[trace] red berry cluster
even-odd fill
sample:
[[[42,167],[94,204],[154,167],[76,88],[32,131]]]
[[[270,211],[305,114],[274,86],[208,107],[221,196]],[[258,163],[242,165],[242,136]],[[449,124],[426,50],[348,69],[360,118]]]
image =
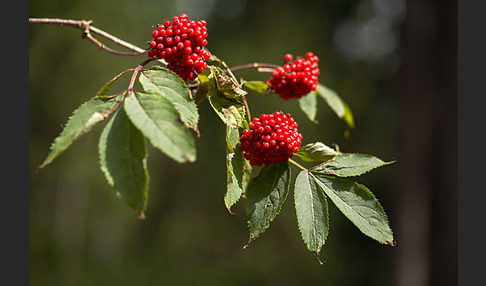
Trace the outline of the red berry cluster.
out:
[[[194,80],[207,66],[206,60],[210,59],[210,53],[202,49],[207,45],[207,24],[205,20],[196,21],[192,20],[188,20],[188,14],[183,14],[179,16],[174,16],[172,22],[166,19],[163,24],[158,24],[157,29],[152,32],[153,40],[148,42],[150,47],[148,51],[148,57],[153,58],[164,59],[168,64],[167,68],[175,72],[185,81],[189,80]]]
[[[275,112],[272,114],[263,114],[258,117],[253,118],[252,123],[249,124],[249,129],[244,129],[243,134],[240,138],[240,150],[244,153],[244,157],[249,160],[251,165],[263,165],[267,166],[272,163],[277,164],[288,160],[296,152],[300,149],[302,137],[297,128],[298,124],[289,114],[284,114],[281,112]]]
[[[282,98],[286,100],[293,98],[299,98],[316,89],[318,82],[318,76],[320,72],[318,65],[319,58],[309,51],[306,55],[306,59],[299,57],[294,61],[292,61],[293,57],[291,54],[286,54],[285,57],[286,64],[282,67],[278,67],[271,78],[267,82],[272,90]]]

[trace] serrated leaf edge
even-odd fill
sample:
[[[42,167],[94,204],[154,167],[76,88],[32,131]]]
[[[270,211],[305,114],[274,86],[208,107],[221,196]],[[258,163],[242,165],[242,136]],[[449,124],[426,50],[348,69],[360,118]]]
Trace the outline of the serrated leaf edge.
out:
[[[385,220],[386,223],[389,229],[392,236],[392,241],[382,242],[363,232],[360,228],[356,227],[362,233],[368,237],[382,244],[394,246],[396,245],[396,242],[394,238],[394,234],[392,229],[391,229],[387,214],[386,213],[383,207],[379,201],[369,188],[363,184],[358,183],[347,179],[343,179],[343,180],[347,180],[353,182],[355,185],[364,187],[367,191],[368,190],[372,197],[376,202],[379,207],[383,213]],[[341,212],[348,220],[354,224],[354,222],[345,215],[329,196],[326,195]],[[314,174],[310,173],[314,178],[318,186],[321,187],[319,183],[323,183],[316,178]],[[338,197],[344,204],[345,202],[343,201]],[[365,219],[360,215],[366,222],[367,220]],[[325,195],[325,192],[322,188],[322,190]]]
[[[309,171],[320,174],[337,176],[338,177],[344,178],[355,177],[360,176],[380,167],[391,164],[396,162],[396,160],[394,160],[386,162],[376,156],[362,153],[344,153],[338,152],[334,157],[329,160],[310,168]],[[320,171],[315,171],[315,169],[334,161],[338,155],[361,155],[373,157],[383,162],[382,164],[372,168],[364,172],[355,175],[349,176],[341,176],[337,174],[332,172]]]
[[[328,237],[330,228],[329,219],[329,213],[325,216],[326,220],[326,223],[328,227],[328,230],[325,234],[324,238],[324,242],[323,244],[319,246],[317,250],[311,250],[309,246],[304,238],[301,228],[301,223],[297,215],[297,219],[298,228],[302,239],[306,245],[308,250],[314,254],[321,265],[324,263],[319,258],[321,250],[325,243]],[[306,180],[309,184],[310,186],[310,181],[311,173],[307,170],[302,170],[297,177],[302,173],[305,172],[306,174]],[[320,186],[316,183],[316,185],[319,190],[323,196],[327,207],[328,209],[328,206],[327,197]],[[294,185],[294,205],[296,209],[295,210],[297,213],[296,201],[295,180]],[[315,220],[314,216],[314,212],[312,209],[313,216],[313,220]]]

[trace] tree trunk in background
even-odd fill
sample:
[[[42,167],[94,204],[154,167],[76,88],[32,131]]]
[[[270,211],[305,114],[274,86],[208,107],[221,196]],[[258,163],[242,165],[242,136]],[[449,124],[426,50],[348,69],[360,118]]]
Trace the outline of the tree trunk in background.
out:
[[[398,160],[399,175],[398,214],[396,224],[397,255],[395,279],[395,285],[402,286],[445,285],[457,285],[458,277],[458,220],[457,193],[458,181],[457,177],[458,151],[457,74],[457,0],[407,0],[406,5],[407,14],[402,28],[401,39],[401,54],[402,66],[399,74],[400,98],[399,104],[401,129]]]

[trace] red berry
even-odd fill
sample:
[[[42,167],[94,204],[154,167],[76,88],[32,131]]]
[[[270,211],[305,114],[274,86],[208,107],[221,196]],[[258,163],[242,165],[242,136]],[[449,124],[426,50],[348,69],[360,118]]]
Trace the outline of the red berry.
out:
[[[206,61],[212,56],[202,48],[207,45],[207,23],[203,20],[197,22],[192,20],[189,21],[186,13],[179,16],[173,16],[172,21],[165,20],[163,25],[158,25],[156,30],[151,33],[154,40],[148,42],[150,47],[147,53],[148,57],[163,58],[168,64],[167,68],[175,72],[185,81],[189,79],[194,80],[207,66]]]
[[[251,165],[266,166],[270,164],[276,164],[287,161],[296,152],[300,149],[302,136],[298,131],[298,126],[294,119],[288,114],[284,114],[281,112],[275,112],[272,114],[263,114],[259,117],[255,117],[249,125],[249,129],[244,129],[243,134],[240,138],[240,150],[244,153],[244,157],[249,160]],[[283,124],[286,127],[284,132],[280,129]],[[281,125],[275,125],[274,122],[279,122]]]
[[[267,82],[272,90],[274,90],[277,95],[286,100],[294,98],[299,98],[306,95],[317,87],[318,81],[317,77],[320,72],[318,66],[318,57],[311,52],[308,52],[305,59],[301,57],[297,57],[294,62],[291,62],[293,58],[292,54],[287,54],[283,57],[287,63],[282,67],[278,67],[273,74],[273,75]]]

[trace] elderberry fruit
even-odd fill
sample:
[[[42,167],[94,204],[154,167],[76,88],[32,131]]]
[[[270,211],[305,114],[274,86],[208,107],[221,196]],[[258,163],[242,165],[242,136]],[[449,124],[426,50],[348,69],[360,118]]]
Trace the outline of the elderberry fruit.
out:
[[[188,19],[188,14],[182,14],[179,16],[174,16],[172,21],[166,20],[161,24],[157,25],[157,29],[152,32],[152,40],[148,42],[149,46],[147,54],[150,58],[164,59],[168,63],[167,68],[173,71],[181,77],[184,81],[196,79],[197,75],[203,71],[207,66],[206,60],[210,59],[210,53],[202,48],[207,45],[207,24],[205,20],[196,21]]]
[[[271,114],[263,114],[258,117],[253,118],[249,125],[249,129],[244,129],[240,141],[240,150],[244,153],[244,157],[249,160],[250,164],[259,166],[279,163],[288,161],[288,159],[292,157],[295,152],[299,151],[301,145],[302,135],[298,131],[298,125],[290,114],[284,114],[278,111]]]
[[[298,57],[292,62],[293,56],[290,54],[286,54],[284,58],[285,63],[282,67],[278,67],[274,72],[272,77],[267,82],[272,90],[283,99],[287,100],[295,98],[300,98],[306,95],[313,90],[315,90],[318,84],[318,76],[320,72],[318,65],[319,58],[311,52],[308,52],[305,59],[301,57]]]

